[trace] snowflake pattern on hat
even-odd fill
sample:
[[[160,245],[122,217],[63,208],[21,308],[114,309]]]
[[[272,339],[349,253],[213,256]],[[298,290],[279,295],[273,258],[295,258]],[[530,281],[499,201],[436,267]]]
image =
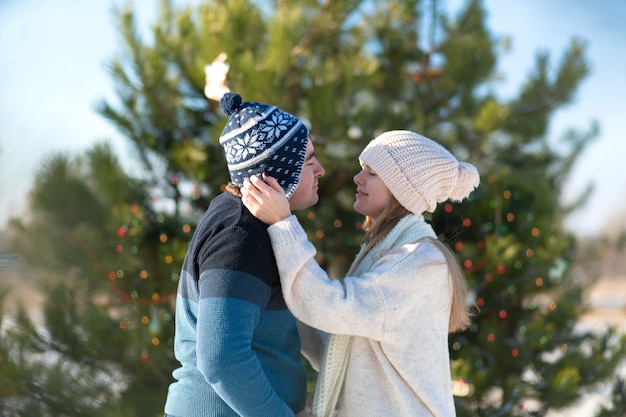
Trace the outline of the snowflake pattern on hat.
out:
[[[232,144],[228,150],[232,156],[232,160],[237,161],[244,159],[251,155],[261,153],[265,145],[264,141],[261,140],[258,134],[249,135],[247,132],[244,138],[237,138]]]
[[[280,113],[278,114],[274,114],[271,121],[267,121],[265,126],[260,127],[262,132],[267,132],[268,136],[272,136],[276,138],[280,136],[283,132],[287,130],[289,125],[292,124],[292,118],[286,118],[284,113]]]

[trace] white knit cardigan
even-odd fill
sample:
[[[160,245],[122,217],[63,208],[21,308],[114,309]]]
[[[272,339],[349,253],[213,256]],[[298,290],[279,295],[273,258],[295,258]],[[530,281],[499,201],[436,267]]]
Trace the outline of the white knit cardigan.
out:
[[[390,233],[365,257],[355,273],[341,281],[330,279],[315,261],[315,250],[294,215],[273,225],[268,229],[276,257],[286,302],[293,314],[304,323],[329,333],[351,336],[344,383],[338,406],[338,417],[419,416],[455,417],[452,393],[448,349],[448,328],[452,293],[450,278],[444,255],[433,245],[418,242],[426,237],[435,237],[433,230],[421,216],[409,215],[402,219]]]

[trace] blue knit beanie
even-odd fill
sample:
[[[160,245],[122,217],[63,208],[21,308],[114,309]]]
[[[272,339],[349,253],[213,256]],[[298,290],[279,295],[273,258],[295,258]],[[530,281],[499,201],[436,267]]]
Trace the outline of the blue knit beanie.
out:
[[[259,176],[264,172],[277,180],[286,193],[287,198],[291,197],[298,186],[305,157],[309,134],[305,125],[294,116],[274,106],[255,102],[243,102],[240,94],[228,92],[220,99],[220,106],[229,119],[220,137],[220,143],[224,149],[231,181],[241,187],[245,178],[255,175]]]

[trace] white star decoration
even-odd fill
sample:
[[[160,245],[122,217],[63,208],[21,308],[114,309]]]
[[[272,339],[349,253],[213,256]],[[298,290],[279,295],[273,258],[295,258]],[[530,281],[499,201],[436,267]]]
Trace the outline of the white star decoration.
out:
[[[226,76],[229,70],[229,64],[226,63],[227,55],[224,53],[220,53],[211,64],[205,66],[205,70],[206,82],[204,92],[206,97],[213,100],[219,101],[224,94],[230,91],[226,84],[225,85]]]

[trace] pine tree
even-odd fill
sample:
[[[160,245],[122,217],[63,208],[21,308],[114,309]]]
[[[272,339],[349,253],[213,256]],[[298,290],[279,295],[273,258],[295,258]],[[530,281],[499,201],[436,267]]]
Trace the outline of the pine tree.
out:
[[[31,197],[30,216],[12,222],[16,248],[28,264],[28,273],[44,283],[48,297],[42,323],[35,323],[21,310],[11,326],[4,325],[0,353],[7,364],[0,371],[1,415],[84,416],[158,416],[176,363],[173,357],[173,294],[188,239],[207,204],[229,179],[218,138],[225,121],[217,102],[204,97],[205,65],[224,52],[230,67],[226,83],[246,100],[273,103],[309,122],[318,158],[326,168],[319,205],[298,215],[318,250],[320,263],[335,276],[345,272],[362,239],[361,217],[352,210],[354,187],[350,178],[359,170],[357,156],[371,138],[388,129],[410,129],[438,140],[460,157],[479,166],[483,181],[468,203],[442,205],[431,217],[436,230],[457,253],[467,273],[479,309],[468,332],[452,335],[450,342],[458,416],[539,416],[569,406],[599,383],[614,381],[615,366],[625,358],[624,338],[611,329],[603,334],[580,333],[574,325],[584,310],[583,283],[572,268],[577,242],[562,226],[563,216],[573,207],[562,207],[560,196],[571,167],[595,133],[594,125],[586,132],[570,132],[562,146],[547,136],[547,126],[554,112],[571,101],[588,71],[584,42],[575,39],[554,70],[547,55],[539,55],[531,74],[515,99],[505,100],[495,94],[498,43],[485,26],[485,12],[480,1],[471,0],[455,19],[446,16],[435,1],[403,0],[370,3],[365,1],[210,1],[178,9],[165,0],[148,38],[138,30],[132,6],[117,11],[123,50],[110,63],[118,97],[117,103],[103,102],[98,110],[133,144],[141,176],[127,174],[105,144],[75,158],[60,155],[49,158],[39,173]],[[624,399],[614,395],[615,411]]]
[[[13,232],[17,235],[16,248],[29,268],[22,274],[39,281],[46,300],[42,320],[34,322],[25,309],[19,310],[14,319],[16,326],[7,327],[5,343],[12,369],[2,367],[2,386],[12,394],[5,397],[1,411],[9,415],[76,416],[103,415],[142,415],[136,410],[155,410],[154,399],[169,382],[174,359],[168,342],[173,336],[171,303],[175,293],[175,284],[192,226],[180,223],[181,219],[155,210],[144,181],[127,177],[108,145],[97,145],[83,156],[74,159],[59,155],[49,157],[36,179],[31,195],[31,219],[12,222]]]

